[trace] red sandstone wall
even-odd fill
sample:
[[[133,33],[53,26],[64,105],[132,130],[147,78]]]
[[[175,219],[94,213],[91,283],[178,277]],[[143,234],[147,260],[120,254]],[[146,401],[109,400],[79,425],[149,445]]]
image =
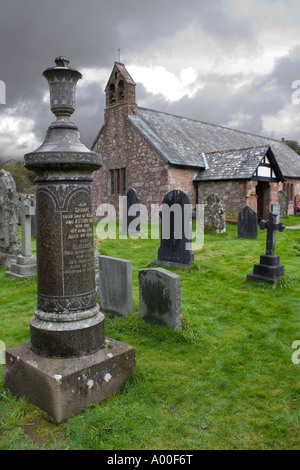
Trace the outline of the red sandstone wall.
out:
[[[198,174],[198,170],[194,168],[173,167],[169,167],[169,184],[170,190],[180,189],[186,193],[189,197],[194,208],[196,202],[196,190],[193,181],[197,174]]]
[[[226,219],[233,220],[237,220],[238,213],[246,204],[246,190],[247,182],[242,180],[238,181],[213,181],[201,182],[198,186],[198,202],[203,204],[205,197],[209,194],[215,194],[224,201]]]
[[[164,160],[141,135],[124,115],[124,107],[120,106],[109,110],[106,116],[107,123],[93,148],[93,150],[102,154],[103,163],[102,168],[93,174],[94,180],[92,184],[93,213],[95,213],[97,206],[102,203],[109,203],[114,205],[117,211],[119,204],[119,195],[111,195],[110,186],[110,175],[109,170],[115,168],[126,168],[126,190],[134,188],[142,203],[148,207],[151,203],[161,203],[165,195],[170,189],[168,173],[168,164]]]

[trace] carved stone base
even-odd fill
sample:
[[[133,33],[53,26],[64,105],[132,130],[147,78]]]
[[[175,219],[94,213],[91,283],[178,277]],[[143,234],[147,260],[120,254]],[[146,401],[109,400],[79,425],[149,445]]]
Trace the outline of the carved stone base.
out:
[[[284,265],[279,264],[280,257],[277,255],[260,255],[260,263],[254,265],[254,269],[252,274],[247,275],[247,279],[257,281],[265,282],[273,284],[281,278],[284,274]]]
[[[126,380],[135,370],[136,362],[136,348],[106,337],[104,347],[95,353],[77,358],[55,359],[38,356],[31,349],[30,341],[6,350],[6,363],[4,367],[4,385],[15,395],[26,398],[30,402],[49,414],[57,423],[63,422],[83,410],[90,404],[99,403],[114,394],[121,391]]]
[[[184,263],[170,261],[162,260],[158,259],[152,262],[151,261],[151,265],[156,266],[154,265],[168,266],[181,268],[190,269],[192,266],[194,262],[194,257],[192,256],[190,262]]]
[[[103,346],[105,339],[105,319],[103,313],[99,311],[98,304],[95,309],[98,313],[92,317],[76,321],[66,321],[62,322],[54,321],[45,321],[40,319],[36,316],[31,319],[30,324],[30,333],[32,349],[36,354],[47,357],[65,358],[82,356],[96,352]]]
[[[35,276],[37,271],[36,262],[36,257],[34,256],[23,256],[21,255],[17,257],[16,263],[12,263],[11,266],[11,271],[5,272],[5,276],[10,276],[22,278],[26,278],[31,276]]]

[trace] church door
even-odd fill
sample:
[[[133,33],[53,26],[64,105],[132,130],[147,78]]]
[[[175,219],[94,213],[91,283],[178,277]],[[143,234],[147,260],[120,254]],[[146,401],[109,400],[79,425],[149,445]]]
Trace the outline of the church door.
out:
[[[269,183],[259,181],[256,187],[257,203],[257,211],[258,221],[262,220],[263,219],[267,220],[269,209],[269,194],[270,188]]]

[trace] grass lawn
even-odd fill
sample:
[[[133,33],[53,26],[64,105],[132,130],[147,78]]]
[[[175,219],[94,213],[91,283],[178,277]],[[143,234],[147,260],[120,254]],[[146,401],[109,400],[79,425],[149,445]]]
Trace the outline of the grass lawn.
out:
[[[246,275],[251,272],[260,255],[265,253],[266,231],[259,231],[258,240],[237,239],[237,225],[227,224],[226,234],[205,234],[204,247],[195,253],[195,263],[190,270],[167,268],[181,276],[183,330],[173,331],[167,327],[154,327],[139,319],[138,270],[149,266],[157,256],[159,240],[139,239],[97,241],[102,254],[132,260],[134,312],[124,318],[106,318],[106,336],[136,346],[137,371],[129,378],[122,393],[111,397],[103,403],[89,406],[86,411],[57,426],[45,413],[23,399],[15,398],[3,385],[3,366],[0,364],[0,449],[95,449],[123,450],[270,449],[300,449],[299,405],[300,401],[300,364],[292,363],[292,343],[300,338],[299,308],[300,290],[300,230],[286,230],[276,235],[276,251],[285,267],[285,276],[275,285],[246,281]],[[6,277],[2,268],[0,274],[1,295],[0,304],[0,338],[8,347],[29,340],[29,322],[36,304],[36,278],[23,280]],[[291,217],[281,220],[287,225],[300,224],[300,218]]]

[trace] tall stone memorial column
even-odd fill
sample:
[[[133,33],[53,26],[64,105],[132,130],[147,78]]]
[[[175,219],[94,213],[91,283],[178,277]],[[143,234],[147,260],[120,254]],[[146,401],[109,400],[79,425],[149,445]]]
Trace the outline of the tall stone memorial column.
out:
[[[49,127],[43,144],[35,151],[25,155],[25,167],[36,172],[37,274],[37,307],[30,322],[30,341],[6,351],[5,384],[13,393],[25,397],[54,417],[57,422],[61,422],[84,408],[87,404],[99,402],[121,389],[126,378],[135,368],[135,348],[105,337],[104,315],[100,312],[96,294],[93,225],[91,209],[91,190],[92,172],[100,168],[102,163],[101,156],[89,150],[81,143],[78,128],[69,120],[75,109],[75,95],[76,83],[81,77],[80,72],[69,67],[69,59],[59,56],[55,61],[56,67],[46,69],[43,74],[49,83],[51,108],[57,119]]]

